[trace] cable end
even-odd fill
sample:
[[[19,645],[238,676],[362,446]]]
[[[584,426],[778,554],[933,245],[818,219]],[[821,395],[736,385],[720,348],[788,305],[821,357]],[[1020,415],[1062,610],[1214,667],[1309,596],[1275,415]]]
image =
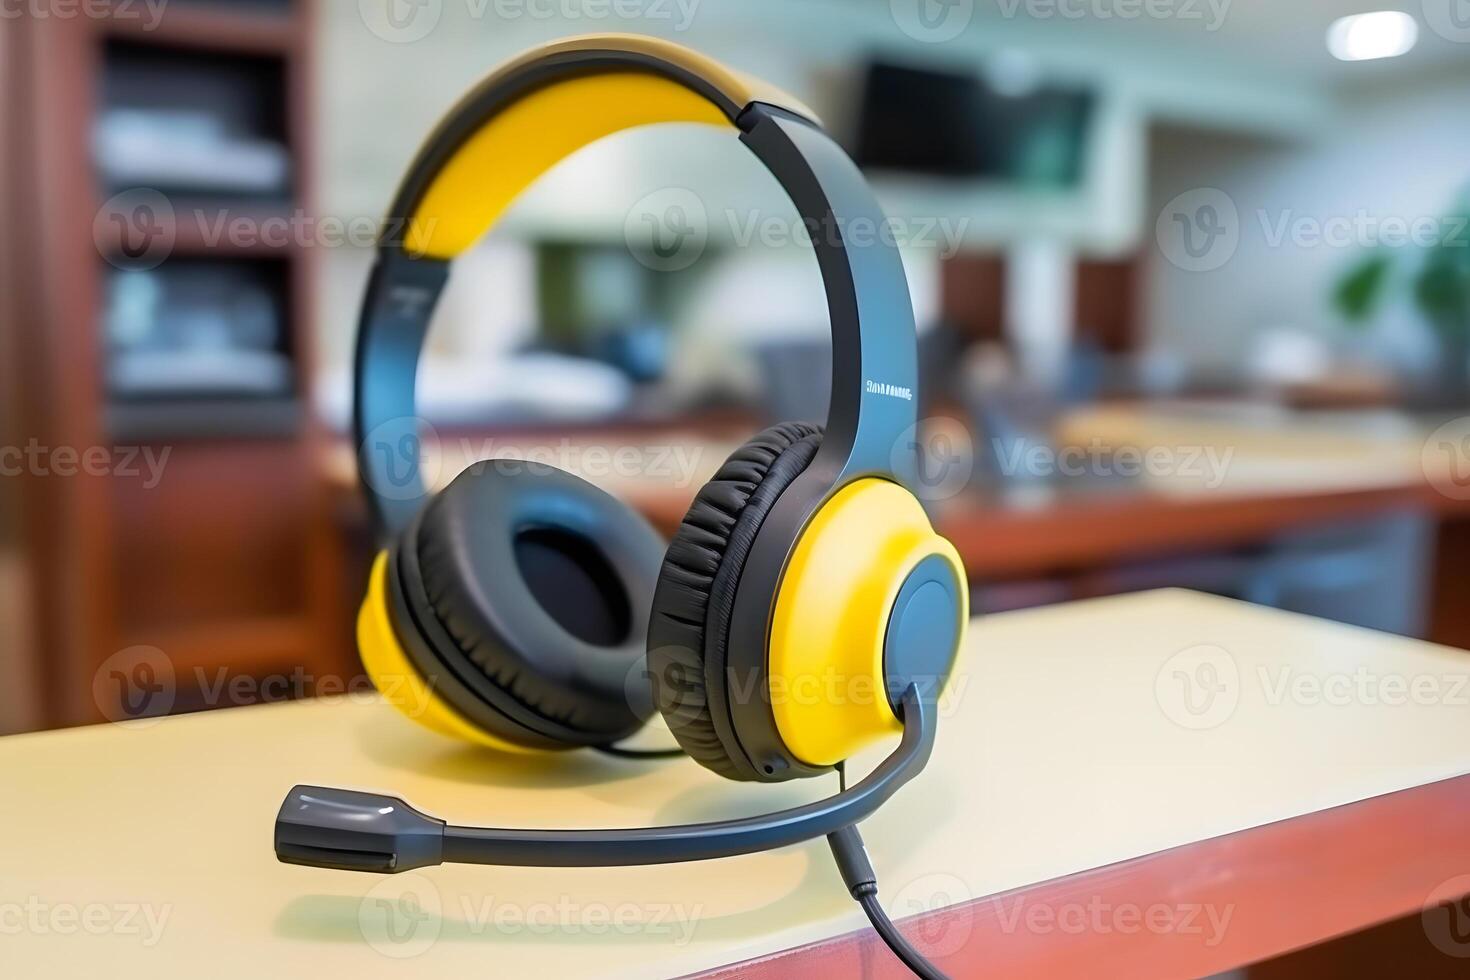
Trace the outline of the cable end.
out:
[[[864,843],[855,825],[849,825],[828,835],[828,842],[843,880],[853,898],[877,893],[877,878]]]

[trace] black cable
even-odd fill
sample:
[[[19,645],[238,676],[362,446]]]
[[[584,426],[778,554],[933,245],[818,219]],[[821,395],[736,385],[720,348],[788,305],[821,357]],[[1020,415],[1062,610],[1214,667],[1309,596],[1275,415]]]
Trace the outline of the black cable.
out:
[[[642,759],[653,760],[679,757],[685,754],[681,748],[655,749],[637,749],[623,748],[612,745],[592,746],[597,751],[610,756],[627,759]]]
[[[878,899],[877,894],[873,893],[858,896],[858,900],[875,930],[898,958],[917,976],[926,980],[946,980],[946,976],[909,944],[886,913]]]
[[[849,826],[828,835],[828,841],[841,874],[853,898],[858,901],[875,930],[896,956],[917,976],[925,980],[949,980],[946,976],[915,949],[896,927],[878,900],[876,874],[867,855],[865,846],[855,826]]]
[[[828,835],[828,841],[844,880],[853,898],[858,901],[877,934],[907,968],[923,980],[949,980],[946,976],[913,947],[897,928],[878,900],[876,875],[868,858],[865,846],[855,826],[849,826]],[[598,751],[614,757],[633,759],[659,759],[684,755],[682,749],[627,749],[612,745],[593,746]],[[839,781],[839,790],[845,792],[847,788],[845,763],[839,762],[835,767]]]

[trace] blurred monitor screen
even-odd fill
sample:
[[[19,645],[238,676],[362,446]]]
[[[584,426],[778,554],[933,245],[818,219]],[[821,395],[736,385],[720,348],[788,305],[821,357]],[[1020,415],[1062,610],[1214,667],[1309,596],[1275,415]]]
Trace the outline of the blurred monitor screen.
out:
[[[978,75],[933,71],[874,61],[867,68],[853,154],[862,167],[949,177],[983,179],[1046,188],[1070,188],[1082,181],[1087,137],[1094,101],[1091,91],[1040,84],[1005,93]]]

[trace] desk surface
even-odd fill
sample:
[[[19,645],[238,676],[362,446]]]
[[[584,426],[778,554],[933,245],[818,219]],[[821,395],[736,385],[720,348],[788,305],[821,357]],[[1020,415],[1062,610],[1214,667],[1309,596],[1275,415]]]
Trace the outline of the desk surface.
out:
[[[863,925],[821,843],[693,866],[586,870],[436,868],[386,879],[279,865],[270,854],[273,814],[291,784],[314,782],[391,792],[454,822],[589,827],[711,819],[797,803],[834,789],[814,782],[776,787],[729,784],[686,761],[641,764],[580,753],[545,762],[491,755],[425,734],[375,700],[346,698],[1,739],[0,764],[8,782],[0,848],[0,947],[11,975],[257,977],[264,968],[298,976],[669,976],[704,971],[853,932]],[[1080,873],[1414,787],[1470,773],[1470,654],[1173,590],[998,616],[976,623],[943,719],[932,766],[864,827],[886,902],[895,915],[913,914],[1057,880],[1098,881]],[[1017,918],[1002,904],[990,916],[1011,936],[1065,949],[1087,941],[1059,920]],[[996,929],[968,928],[929,937],[950,962],[990,963]],[[1178,938],[1215,967],[1233,905],[1220,904]],[[1249,858],[1237,847],[1203,867],[1214,887],[1269,883],[1269,869],[1238,866]],[[1391,893],[1426,897],[1438,881],[1413,860],[1397,870]],[[1406,852],[1374,852],[1374,861],[1433,847],[1433,827],[1381,835]],[[1318,934],[1271,937],[1283,949],[1367,922],[1312,922]],[[1433,852],[1428,866],[1443,879],[1470,871]],[[1176,881],[1153,880],[1157,901],[1184,902]],[[1459,792],[1453,822],[1462,828],[1470,793]],[[1362,900],[1385,889],[1370,868]],[[1375,905],[1371,917],[1415,911]]]

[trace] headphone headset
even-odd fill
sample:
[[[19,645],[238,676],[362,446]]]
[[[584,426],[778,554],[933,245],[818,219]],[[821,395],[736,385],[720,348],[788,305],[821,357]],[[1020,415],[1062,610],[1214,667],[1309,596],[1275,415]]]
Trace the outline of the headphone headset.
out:
[[[898,251],[878,235],[853,245],[845,233],[856,221],[883,228],[886,219],[857,168],[800,102],[687,49],[640,35],[599,35],[561,41],[529,52],[496,70],[457,104],[420,149],[390,210],[403,241],[381,242],[361,313],[356,353],[354,425],[363,485],[387,545],[375,560],[356,631],[363,663],[384,696],[416,721],[445,734],[513,752],[547,752],[590,746],[612,752],[659,710],[683,753],[727,779],[773,782],[839,770],[844,789],[828,800],[760,817],[688,826],[596,831],[535,831],[447,826],[390,797],[309,786],[294,787],[277,817],[275,846],[280,861],[391,873],[446,861],[563,866],[660,863],[728,856],[828,836],[850,889],[874,917],[877,885],[854,827],[923,767],[933,747],[933,704],[950,673],[969,617],[966,578],[954,547],[934,532],[915,494],[917,357],[913,315]],[[527,185],[575,150],[616,131],[659,122],[696,122],[731,128],[778,180],[809,227],[826,291],[834,343],[828,424],[782,423],[759,433],[734,453],[699,492],[668,548],[642,517],[588,482],[550,467],[471,466],[426,503],[418,456],[414,379],[429,320],[454,258],[478,241]],[[899,748],[864,780],[847,789],[841,764],[866,744],[901,731]],[[875,918],[883,937],[920,973],[929,965]]]

